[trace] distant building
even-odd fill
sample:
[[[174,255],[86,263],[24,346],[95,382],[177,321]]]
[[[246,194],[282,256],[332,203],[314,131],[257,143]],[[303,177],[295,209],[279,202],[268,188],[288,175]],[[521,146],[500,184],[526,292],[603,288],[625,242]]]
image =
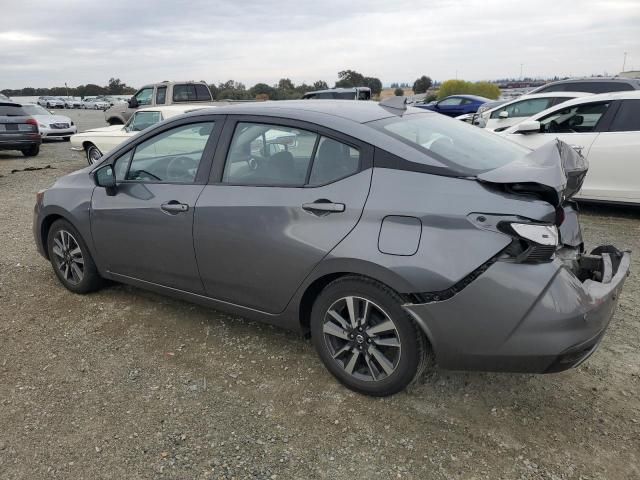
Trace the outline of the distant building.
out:
[[[626,71],[622,72],[617,76],[628,78],[640,79],[640,71],[636,70],[637,71]]]

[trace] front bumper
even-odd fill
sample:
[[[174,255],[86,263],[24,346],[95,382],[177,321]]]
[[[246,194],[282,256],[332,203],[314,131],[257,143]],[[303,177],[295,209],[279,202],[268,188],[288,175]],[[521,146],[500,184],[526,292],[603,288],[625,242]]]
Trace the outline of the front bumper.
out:
[[[521,264],[498,261],[464,289],[448,300],[421,304],[407,304],[403,306],[422,328],[430,339],[438,364],[444,369],[499,371],[540,373],[566,370],[579,364],[594,352],[599,344],[614,313],[622,287],[629,271],[630,253],[623,253],[619,261],[601,263],[609,271],[587,272],[600,277],[602,281],[588,279],[581,281],[567,263],[558,258],[544,264]],[[580,275],[584,278],[584,269]]]
[[[48,128],[39,127],[40,133],[43,139],[46,138],[66,138],[71,136],[77,133],[77,128],[75,125],[65,129],[57,129],[46,127]]]

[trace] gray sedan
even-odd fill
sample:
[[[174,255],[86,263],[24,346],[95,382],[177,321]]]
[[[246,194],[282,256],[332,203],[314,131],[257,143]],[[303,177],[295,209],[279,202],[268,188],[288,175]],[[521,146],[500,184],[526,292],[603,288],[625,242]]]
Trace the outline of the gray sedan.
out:
[[[87,293],[100,287],[104,279],[122,282],[309,334],[324,364],[337,379],[356,392],[381,396],[400,391],[435,361],[441,368],[543,373],[565,370],[583,362],[598,346],[611,319],[629,267],[629,254],[607,245],[585,253],[577,216],[570,199],[580,188],[588,167],[584,159],[563,142],[553,142],[533,152],[492,134],[435,113],[408,107],[397,97],[385,103],[336,101],[269,102],[203,109],[159,123],[120,145],[96,164],[59,179],[51,188],[37,195],[33,230],[39,251],[49,260],[60,282],[72,292]]]

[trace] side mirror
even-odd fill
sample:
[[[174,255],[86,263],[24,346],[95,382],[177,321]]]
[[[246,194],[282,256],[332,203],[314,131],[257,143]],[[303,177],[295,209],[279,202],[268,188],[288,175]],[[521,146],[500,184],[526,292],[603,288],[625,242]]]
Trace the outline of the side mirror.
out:
[[[139,104],[136,98],[134,97],[133,97],[127,101],[130,108],[138,108],[139,106]]]
[[[539,133],[541,128],[540,121],[524,121],[519,124],[516,133],[524,134]]]
[[[106,188],[108,194],[112,194],[116,186],[116,180],[114,172],[112,165],[108,164],[109,165],[105,165],[94,172],[94,180],[97,186],[101,187]]]
[[[508,112],[505,110],[504,110],[499,113],[499,118],[504,119],[508,118],[509,116]]]

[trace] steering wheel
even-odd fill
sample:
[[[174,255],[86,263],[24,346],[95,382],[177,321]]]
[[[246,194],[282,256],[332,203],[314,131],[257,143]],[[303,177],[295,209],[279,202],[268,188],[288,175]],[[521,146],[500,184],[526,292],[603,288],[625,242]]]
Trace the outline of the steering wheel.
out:
[[[191,158],[184,156],[176,157],[170,160],[167,166],[167,179],[171,181],[185,181],[183,180],[192,181],[195,175],[195,172],[191,173],[190,170],[197,170],[198,162]]]

